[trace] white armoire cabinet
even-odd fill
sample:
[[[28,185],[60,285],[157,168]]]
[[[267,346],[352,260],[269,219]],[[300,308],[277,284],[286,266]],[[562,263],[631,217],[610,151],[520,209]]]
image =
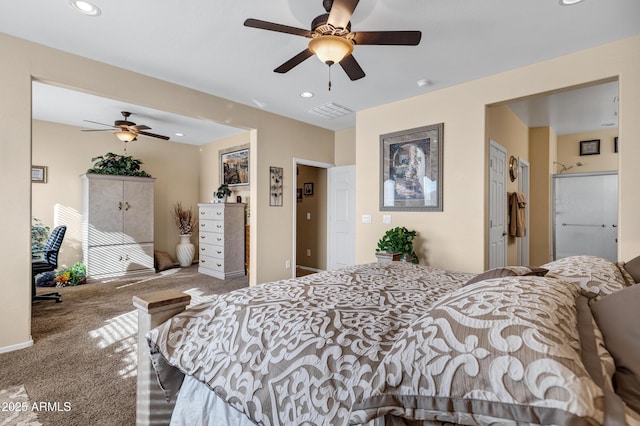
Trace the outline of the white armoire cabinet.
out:
[[[85,174],[81,176],[83,183],[82,245],[83,251],[83,261],[86,266],[88,279],[97,279],[154,272],[154,178],[133,177],[95,174]]]
[[[199,204],[199,272],[208,275],[221,279],[236,277],[245,275],[244,241],[245,237],[245,203],[215,203],[213,204]]]

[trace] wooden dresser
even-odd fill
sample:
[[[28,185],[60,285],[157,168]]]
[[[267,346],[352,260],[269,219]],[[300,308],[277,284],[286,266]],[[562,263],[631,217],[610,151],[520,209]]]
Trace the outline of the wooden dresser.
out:
[[[245,275],[245,232],[244,227],[245,203],[215,203],[213,204],[199,204],[199,272],[208,275],[221,279],[236,277]]]

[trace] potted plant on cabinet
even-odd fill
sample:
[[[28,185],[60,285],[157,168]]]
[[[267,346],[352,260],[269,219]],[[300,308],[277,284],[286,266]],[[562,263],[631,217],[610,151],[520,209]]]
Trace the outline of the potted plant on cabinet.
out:
[[[221,184],[218,188],[214,193],[215,199],[216,202],[221,203],[225,203],[227,199],[228,196],[232,193],[228,185],[229,184]]]
[[[410,231],[405,227],[396,227],[386,231],[382,237],[378,242],[376,250],[376,255],[379,262],[402,261],[414,263],[418,264],[418,258],[413,247],[413,242],[417,233],[416,231]]]

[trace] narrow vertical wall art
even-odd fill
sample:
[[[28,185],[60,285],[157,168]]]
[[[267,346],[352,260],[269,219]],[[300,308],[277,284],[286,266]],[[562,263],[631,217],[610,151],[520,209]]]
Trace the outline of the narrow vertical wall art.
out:
[[[283,206],[283,168],[279,167],[270,166],[270,206]]]

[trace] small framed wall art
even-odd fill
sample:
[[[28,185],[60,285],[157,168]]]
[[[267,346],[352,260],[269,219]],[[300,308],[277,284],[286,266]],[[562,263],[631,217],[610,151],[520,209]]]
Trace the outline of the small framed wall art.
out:
[[[600,139],[593,139],[595,140],[580,141],[580,149],[579,156],[592,155],[600,155]]]
[[[32,174],[31,179],[32,183],[47,183],[47,166],[32,166]]]
[[[271,166],[270,169],[270,206],[283,206],[283,168],[279,167],[275,167]]]
[[[307,196],[313,195],[314,191],[314,186],[313,182],[307,182],[309,183],[304,183],[304,195]]]
[[[220,169],[220,181],[222,184],[226,184],[230,187],[248,185],[249,183],[249,144],[239,146],[225,149],[219,151]]]

